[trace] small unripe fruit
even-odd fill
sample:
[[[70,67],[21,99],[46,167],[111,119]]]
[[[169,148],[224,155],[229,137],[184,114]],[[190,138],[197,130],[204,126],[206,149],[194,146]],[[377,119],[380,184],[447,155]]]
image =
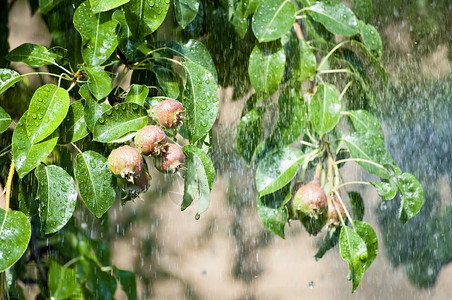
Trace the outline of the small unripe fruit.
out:
[[[298,218],[302,222],[309,234],[316,235],[321,230],[326,223],[327,211],[327,200],[326,195],[318,180],[314,180],[298,189],[293,199],[292,204]]]
[[[114,174],[126,179],[131,182],[135,181],[134,180],[134,176],[137,176],[141,173],[143,165],[143,159],[138,150],[130,146],[126,145],[113,150],[108,158],[109,168]]]
[[[328,206],[328,212],[327,225],[335,227],[339,226],[341,218],[339,217],[338,210],[339,212],[341,217],[345,218],[346,215],[345,210],[341,203],[336,197],[335,195],[331,196],[332,201],[331,205]]]
[[[185,160],[185,156],[183,150],[178,146],[174,144],[169,144],[166,150],[161,157],[157,159],[156,163],[156,167],[159,171],[169,173],[174,173],[180,169],[184,167]]]
[[[139,130],[134,138],[135,146],[143,155],[159,155],[164,152],[167,146],[167,137],[164,131],[158,126],[152,125],[148,125]]]
[[[184,109],[180,102],[173,99],[166,99],[156,104],[153,108],[153,112],[158,122],[163,126],[168,129],[173,129],[177,127],[182,124],[182,120],[184,119]]]

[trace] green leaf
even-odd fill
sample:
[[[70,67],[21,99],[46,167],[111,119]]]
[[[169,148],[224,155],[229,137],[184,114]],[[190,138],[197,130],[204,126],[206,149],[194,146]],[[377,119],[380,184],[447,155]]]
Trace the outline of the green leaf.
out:
[[[294,66],[294,74],[298,80],[302,82],[308,79],[312,79],[315,76],[317,67],[316,58],[311,48],[306,41],[301,39],[296,39],[298,40],[299,48],[298,54],[296,57],[298,62]]]
[[[126,19],[130,29],[134,36],[138,38],[143,38],[155,31],[163,22],[167,14],[169,7],[170,1],[166,0],[130,0],[130,2],[125,5],[124,8]]]
[[[141,106],[135,103],[122,103],[112,107],[108,110],[96,121],[93,132],[93,140],[104,143],[112,142],[130,133],[135,132],[147,125],[148,121],[147,116],[147,111]]]
[[[112,19],[112,12],[104,12],[96,14],[92,12],[88,1],[85,1],[77,8],[74,14],[73,19],[74,26],[80,34],[82,38],[82,56],[85,63],[89,66],[99,66],[109,58],[118,44],[117,37],[115,29],[118,22]]]
[[[378,253],[378,241],[377,236],[373,228],[367,223],[362,221],[354,220],[353,222],[354,228],[356,232],[362,239],[365,242],[367,251],[367,257],[364,263],[364,270],[367,270],[375,259]]]
[[[375,54],[376,52],[377,57],[380,57],[383,53],[382,41],[380,36],[378,32],[372,25],[359,21],[359,28],[363,43],[368,49],[374,51]]]
[[[50,293],[51,298],[58,299],[65,299],[71,297],[75,292],[77,287],[76,272],[75,270],[65,267],[59,264],[53,260],[51,260],[50,263],[48,278],[48,285]]]
[[[328,231],[324,237],[321,245],[319,249],[315,255],[314,256],[316,260],[318,260],[322,258],[327,251],[331,249],[336,245],[338,244],[339,240],[340,232],[341,227],[329,227]]]
[[[231,23],[233,26],[238,35],[243,39],[245,36],[248,29],[248,15],[246,15],[246,6],[247,1],[242,1],[238,3],[233,16]]]
[[[81,100],[73,102],[70,106],[69,111],[60,127],[60,134],[59,143],[64,144],[75,142],[85,137],[89,133],[87,127],[85,120],[84,113],[84,109],[83,104]]]
[[[89,0],[91,5],[91,11],[95,13],[104,12],[120,6],[124,4],[129,2],[131,0]]]
[[[182,57],[184,60],[198,65],[212,74],[217,82],[217,76],[216,67],[211,57],[209,52],[205,46],[205,45],[198,41],[193,39],[191,39],[184,43],[176,42],[171,43],[170,46],[175,55]]]
[[[40,164],[40,162],[46,158],[52,151],[57,143],[58,137],[58,129],[46,139],[38,143],[34,144],[30,141],[26,131],[26,121],[28,112],[25,112],[19,121],[13,133],[12,142],[13,159],[15,163],[16,170],[20,178],[22,178]]]
[[[345,137],[344,140],[350,152],[350,155],[354,158],[369,160],[380,165],[381,166],[361,161],[357,161],[358,164],[362,166],[365,170],[382,178],[387,179],[390,177],[387,169],[383,166],[387,164],[393,164],[391,156],[384,143],[384,139],[382,135],[376,135],[369,132],[365,133],[355,132],[350,135]]]
[[[0,244],[0,272],[3,272],[16,263],[20,259],[27,248],[31,235],[31,225],[26,215],[19,211],[14,211],[12,210],[6,211],[0,207],[0,240],[2,241]]]
[[[238,153],[243,157],[248,164],[250,163],[256,148],[259,143],[263,133],[263,125],[262,116],[264,112],[264,108],[255,108],[250,111],[245,115],[241,119],[237,127],[236,140],[236,145]]]
[[[372,16],[372,1],[370,0],[350,0],[353,4],[355,12],[356,12],[357,16],[364,20],[365,22],[369,22]]]
[[[348,7],[343,4],[339,2],[321,2],[317,1],[314,5],[309,6],[309,10],[307,11],[312,18],[317,22],[321,23],[328,31],[334,34],[345,36],[350,36],[355,34],[359,32],[358,25],[358,21],[355,15]]]
[[[36,68],[45,65],[57,65],[56,59],[61,59],[61,56],[47,49],[46,47],[29,43],[25,43],[12,50],[6,57],[8,60],[16,62],[23,62],[31,67]]]
[[[210,130],[216,119],[219,107],[219,101],[217,93],[217,85],[214,76],[206,69],[190,61],[185,61],[184,63],[187,76],[186,85],[183,94],[182,103],[185,110],[185,125],[188,132],[190,142],[194,143],[204,137]]]
[[[86,83],[82,85],[81,85],[79,89],[79,94],[83,99],[87,100],[91,100],[97,102],[97,100],[92,94],[87,84]]]
[[[215,177],[215,171],[213,163],[208,155],[201,149],[193,145],[187,145],[183,147],[184,153],[189,153],[197,156],[201,161],[204,167],[204,168],[209,185],[210,190],[212,190]]]
[[[366,269],[366,263],[368,256],[367,250],[367,246],[365,242],[360,236],[360,235],[350,228],[346,226],[342,226],[342,227],[339,239],[339,245],[341,257],[348,262],[350,271],[350,275],[353,285],[352,292],[354,292],[359,284]]]
[[[367,132],[377,135],[383,135],[383,131],[379,121],[370,113],[364,110],[353,110],[348,112],[348,115],[350,118],[356,131],[364,134]]]
[[[321,136],[333,130],[339,121],[341,117],[342,104],[338,97],[340,93],[334,85],[328,84],[320,84],[317,88],[316,92],[312,98],[309,105],[310,120],[313,127],[316,132]]]
[[[88,88],[97,100],[103,99],[108,96],[113,87],[113,82],[108,73],[101,68],[102,67],[86,67],[87,77],[88,77],[87,84]]]
[[[103,114],[104,113],[112,107],[105,103],[97,103],[97,101],[89,99],[91,100],[85,100],[84,112],[84,116],[86,124],[89,130],[92,132],[94,131],[94,127],[97,121]]]
[[[356,45],[369,60],[373,67],[378,73],[382,79],[384,84],[386,85],[388,81],[388,77],[384,67],[383,67],[382,63],[379,58],[375,57],[367,47],[363,44],[358,41],[354,40],[351,40],[352,43]]]
[[[117,288],[117,284],[116,280],[112,275],[112,271],[105,272],[101,270],[97,264],[91,263],[88,268],[89,268],[89,272],[88,277],[85,284],[86,288],[92,293],[92,299],[115,299],[114,295]]]
[[[10,115],[1,107],[0,108],[0,134],[7,130],[8,128],[12,122]]]
[[[241,0],[245,3],[244,4],[246,7],[245,15],[248,16],[254,13],[260,4],[266,1],[267,0]]]
[[[285,147],[285,148],[277,150],[268,154],[261,162],[260,160],[256,173],[256,187],[260,197],[274,192],[280,189],[289,183],[295,176],[299,166],[300,160],[302,158],[303,154],[301,150],[295,148]]]
[[[124,11],[120,10],[115,10],[112,16],[114,20],[118,21],[117,35],[118,41],[118,46],[123,55],[131,62],[134,62],[142,60],[146,57],[147,53],[151,50],[148,46],[144,38],[138,38],[133,36],[127,23]]]
[[[285,0],[269,0],[261,3],[257,8],[253,16],[252,23],[252,29],[259,42],[266,42],[276,40],[281,37],[291,29],[293,24],[295,21],[295,6],[291,1]]]
[[[371,183],[376,189],[378,194],[386,200],[392,200],[396,195],[398,190],[397,186],[389,182],[371,182]]]
[[[0,94],[1,94],[15,84],[21,80],[21,75],[17,72],[13,70],[10,69],[0,68]]]
[[[137,299],[137,295],[136,280],[135,273],[130,271],[124,270],[119,269],[115,267],[113,267],[114,272],[116,277],[119,281],[123,290],[125,293],[128,299]]]
[[[97,152],[91,151],[86,151],[77,155],[74,167],[74,171],[75,179],[77,180],[81,197],[87,207],[96,217],[100,218],[112,205],[115,199],[115,190],[112,184],[113,180],[113,174],[109,169],[107,159]]]
[[[292,90],[287,92],[283,92],[278,99],[278,120],[275,126],[275,128],[269,142],[270,145],[274,145],[279,148],[291,144],[297,140],[307,126],[307,109],[303,98],[300,98],[295,91]]]
[[[286,58],[283,50],[280,44],[275,43],[270,45],[266,44],[259,44],[254,47],[250,56],[248,70],[251,83],[257,93],[273,94],[278,88],[284,73],[285,62]]]
[[[402,200],[399,213],[399,217],[402,222],[405,223],[417,214],[418,214],[421,209],[423,202],[423,189],[418,181],[412,174],[408,173],[404,173],[397,177],[397,182],[401,196]]]
[[[36,90],[31,100],[28,111],[26,122],[26,130],[31,143],[35,144],[43,140],[55,131],[62,122],[67,114],[69,109],[70,101],[68,92],[64,89],[52,84],[47,84],[42,86]]]
[[[183,201],[181,207],[184,211],[194,200],[198,196],[199,203],[196,218],[198,219],[201,213],[205,212],[208,208],[210,204],[210,194],[211,186],[213,183],[214,172],[213,165],[209,157],[201,151],[195,150],[196,147],[188,145],[190,146],[184,146],[184,152],[186,156],[186,164],[187,170],[185,171],[184,178],[185,179]]]
[[[360,193],[353,191],[352,192],[348,192],[348,195],[352,209],[354,219],[362,221],[364,216],[365,211],[365,207],[364,202]]]
[[[174,75],[171,71],[166,68],[162,67],[154,67],[153,70],[156,75],[160,88],[162,89],[166,96],[172,99],[176,99],[178,98],[180,93],[179,86],[177,82],[174,77]]]
[[[38,197],[40,205],[40,216],[42,231],[46,234],[53,233],[59,231],[69,220],[71,218],[75,208],[77,197],[77,192],[74,179],[63,169],[60,167],[53,165],[45,166],[41,165],[36,168],[35,173],[39,183],[38,188]]]
[[[145,85],[132,84],[128,93],[125,99],[125,102],[134,103],[143,106],[146,98],[148,96],[149,90],[147,86]]]
[[[39,9],[41,13],[45,15],[51,13],[55,7],[56,7],[64,1],[65,0],[39,0]],[[35,0],[34,2],[36,2]]]
[[[198,12],[200,5],[200,1],[198,0],[175,0],[174,3],[176,19],[179,25],[183,28],[184,28],[194,20]]]
[[[290,201],[291,195],[290,188],[286,187],[273,193],[264,196],[257,199],[257,209],[259,217],[261,221],[265,228],[276,234],[282,238],[286,238],[285,237],[284,229],[289,217],[288,208],[287,210],[286,204]]]

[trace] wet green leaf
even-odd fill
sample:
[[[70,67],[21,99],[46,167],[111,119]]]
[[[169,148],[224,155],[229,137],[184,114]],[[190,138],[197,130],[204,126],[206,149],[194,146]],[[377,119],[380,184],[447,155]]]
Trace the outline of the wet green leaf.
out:
[[[40,164],[40,162],[46,158],[52,151],[57,143],[58,137],[58,130],[57,130],[47,138],[39,143],[33,144],[30,140],[26,131],[26,121],[28,112],[25,112],[19,121],[13,133],[12,142],[13,159],[15,162],[15,168],[20,178],[22,178]]]
[[[213,165],[206,167],[204,164],[199,152],[192,152],[193,149],[185,146],[184,150],[186,157],[186,164],[187,170],[185,171],[184,178],[185,179],[183,201],[181,207],[184,211],[198,196],[199,203],[196,218],[199,218],[200,214],[206,211],[210,204],[210,189],[208,176],[208,172],[212,172],[213,168]],[[208,161],[210,161],[209,157]]]
[[[367,132],[377,135],[383,135],[383,131],[379,121],[370,113],[364,110],[353,110],[348,112],[348,115],[350,118],[356,131],[364,134]]]
[[[92,263],[89,267],[90,270],[88,276],[87,280],[85,284],[87,289],[92,293],[92,299],[115,299],[114,295],[117,288],[117,284],[116,279],[112,276],[112,272],[109,271],[107,272],[102,271],[98,266]]]
[[[350,271],[350,275],[353,285],[352,292],[354,292],[358,286],[366,269],[366,262],[368,257],[367,248],[365,241],[361,238],[359,234],[350,228],[346,226],[342,226],[342,227],[339,239],[339,247],[341,256],[344,260],[348,262]]]
[[[262,197],[258,197],[257,202],[257,209],[259,217],[261,221],[265,228],[276,234],[282,238],[286,238],[285,237],[284,229],[289,217],[288,209],[287,209],[286,205],[290,200],[291,197],[290,188],[286,187],[273,193],[266,195]]]
[[[77,155],[74,167],[74,171],[75,179],[77,180],[81,197],[87,207],[96,217],[100,218],[108,210],[115,200],[115,191],[112,184],[113,180],[113,174],[109,169],[107,159],[99,153],[92,151],[86,151]]]
[[[378,253],[378,241],[377,236],[374,230],[370,225],[365,222],[357,220],[354,220],[353,224],[356,232],[362,239],[365,242],[367,251],[367,257],[364,263],[365,270],[367,270],[375,259]]]
[[[356,11],[357,16],[364,20],[365,22],[369,22],[372,16],[372,1],[370,0],[351,0],[351,3],[352,1],[354,8],[355,13]]]
[[[246,7],[245,15],[248,16],[254,13],[259,5],[267,0],[246,0],[244,1],[243,1]]]
[[[68,298],[74,294],[76,290],[77,284],[76,275],[76,271],[72,269],[63,266],[52,260],[51,259],[50,264],[48,278],[48,284],[50,296],[55,299],[64,299]]]
[[[77,197],[77,192],[74,179],[63,169],[60,167],[53,165],[45,166],[41,165],[36,168],[35,173],[39,183],[38,188],[38,195],[40,206],[40,215],[42,231],[46,234],[54,233],[60,230],[69,220],[71,218],[75,208]]]
[[[136,277],[134,272],[119,269],[115,267],[113,267],[114,272],[116,277],[119,281],[123,290],[125,293],[128,299],[137,299]]]
[[[0,94],[1,94],[15,84],[21,80],[21,77],[19,73],[15,71],[10,69],[0,68]]]
[[[401,195],[402,201],[400,208],[399,215],[400,220],[404,223],[406,222],[417,214],[418,214],[421,209],[423,202],[423,189],[418,181],[412,174],[408,173],[404,173],[397,177],[397,182],[399,189]]]
[[[303,98],[300,98],[293,90],[281,94],[278,100],[278,112],[279,110],[278,119],[275,128],[269,142],[270,145],[274,145],[279,148],[291,144],[297,140],[307,126],[307,108]]]
[[[2,241],[0,244],[0,272],[4,271],[14,264],[20,259],[27,248],[31,235],[31,225],[26,215],[19,211],[10,210],[6,212],[3,208],[0,208],[0,240]]]
[[[120,6],[124,4],[129,2],[131,0],[89,0],[91,5],[91,10],[95,13],[104,12]]]
[[[375,52],[377,57],[381,56],[383,54],[382,41],[380,36],[378,32],[372,25],[359,21],[359,28],[363,43],[368,49],[373,51]]]
[[[141,106],[135,103],[122,103],[112,107],[108,110],[96,121],[93,132],[93,140],[104,143],[108,143],[121,138],[126,135],[137,131],[148,124],[147,111]]]
[[[354,158],[369,160],[382,166],[379,166],[374,164],[361,161],[357,161],[357,163],[370,173],[377,175],[382,178],[387,179],[389,178],[389,171],[383,166],[387,164],[393,164],[391,156],[384,143],[384,139],[382,135],[376,135],[369,132],[365,133],[355,132],[350,135],[345,137],[344,140],[350,152],[351,157]]]
[[[396,186],[389,182],[371,182],[371,183],[376,189],[378,194],[386,200],[391,200],[396,196],[398,188]]]
[[[148,86],[144,85],[132,84],[128,93],[126,97],[125,102],[134,103],[143,106],[146,98],[149,92]]]
[[[238,3],[233,16],[231,23],[233,26],[238,35],[243,39],[248,29],[248,15],[246,15],[246,11],[247,1],[242,1]]]
[[[31,143],[35,144],[43,140],[55,131],[65,118],[69,109],[70,101],[68,92],[64,89],[52,84],[47,84],[42,86],[36,90],[31,100],[26,121],[26,130]]]
[[[327,251],[331,249],[338,244],[341,230],[341,227],[330,227],[328,231],[324,237],[321,245],[319,249],[315,255],[314,256],[317,260],[322,258]]]
[[[105,103],[97,103],[97,101],[89,99],[91,100],[85,100],[84,112],[84,116],[86,124],[89,130],[92,132],[94,131],[94,127],[97,121],[103,114],[105,112],[111,108],[112,107]]]
[[[204,167],[207,179],[209,184],[209,188],[211,189],[213,188],[213,184],[215,177],[215,170],[213,164],[213,163],[208,155],[201,149],[193,145],[187,145],[183,147],[184,153],[189,153],[197,156],[201,161]]]
[[[236,145],[238,153],[243,157],[248,164],[250,163],[253,156],[255,150],[261,139],[263,133],[263,129],[262,116],[264,109],[260,108],[255,108],[250,111],[245,115],[241,119],[237,127],[236,140]]]
[[[45,15],[51,13],[55,7],[56,7],[64,1],[65,0],[39,0],[39,11],[43,14]],[[35,0],[34,2],[36,2]]]
[[[109,58],[118,44],[117,37],[115,30],[118,21],[112,19],[112,11],[95,14],[91,11],[89,1],[85,1],[77,8],[74,14],[73,19],[74,26],[82,37],[82,54],[84,62],[89,66],[99,66]]]
[[[174,77],[174,75],[169,69],[162,67],[154,67],[153,70],[157,77],[160,87],[163,91],[167,97],[174,99],[178,98],[180,93],[179,86],[177,82]]]
[[[250,56],[248,70],[251,83],[257,93],[273,94],[278,88],[284,73],[285,62],[286,58],[283,50],[280,44],[279,45],[275,43],[276,44],[259,44],[254,47]]]
[[[205,45],[198,41],[193,39],[191,39],[184,43],[176,42],[171,43],[170,46],[175,55],[182,57],[186,61],[196,64],[205,69],[212,74],[217,82],[217,76],[216,67]]]
[[[184,28],[194,20],[198,12],[200,5],[200,1],[198,0],[175,0],[174,3],[176,19],[179,25],[183,28]]]
[[[61,56],[47,49],[46,47],[29,43],[25,43],[12,50],[6,57],[8,60],[16,62],[22,62],[34,68],[36,68],[44,65],[48,65],[57,64],[56,61],[57,59],[61,59]]]
[[[259,42],[266,42],[276,40],[281,37],[291,29],[293,24],[295,21],[295,6],[291,1],[285,0],[268,0],[261,3],[257,8],[253,16],[252,23],[252,28],[255,35]]]
[[[0,108],[0,134],[7,130],[8,128],[12,122],[10,115],[1,107]]]
[[[118,46],[120,50],[127,60],[134,62],[144,59],[150,50],[144,38],[138,38],[133,35],[127,23],[124,11],[120,10],[115,10],[112,16],[114,20],[118,21],[117,35],[118,41]]]
[[[161,25],[165,18],[167,14],[169,7],[170,1],[166,0],[130,0],[124,7],[125,14],[127,22],[131,31],[136,38],[143,38],[148,35],[155,31]]]
[[[352,40],[350,41],[359,48],[362,52],[369,60],[374,69],[377,71],[383,81],[385,85],[388,83],[388,76],[383,65],[379,58],[375,57],[372,53],[364,44],[359,42],[360,41]]]
[[[190,142],[194,143],[204,137],[211,129],[216,119],[219,107],[219,101],[217,93],[217,84],[213,75],[206,69],[190,61],[185,61],[184,64],[186,68],[187,79],[185,88],[183,94],[182,103],[185,110],[185,121],[184,123],[188,132]]]
[[[36,199],[38,183],[36,178],[33,173],[29,173],[18,180],[18,182],[13,189],[12,199],[15,195],[17,199],[17,209],[22,212],[29,217],[31,217],[38,214],[38,207],[39,203]],[[15,194],[17,193],[17,196]]]
[[[365,207],[364,202],[360,193],[353,191],[352,192],[348,192],[348,195],[352,209],[353,214],[353,218],[356,220],[362,221],[364,216],[365,211]]]
[[[305,40],[298,39],[299,49],[297,57],[297,62],[294,66],[294,73],[297,79],[302,82],[308,79],[312,79],[315,76],[317,67],[316,58],[311,48]]]
[[[75,142],[85,137],[89,133],[87,127],[85,120],[84,113],[84,109],[83,104],[81,100],[74,102],[71,104],[67,115],[60,127],[60,132],[59,143],[64,144]]]
[[[309,6],[308,14],[317,22],[321,23],[327,30],[334,34],[345,36],[350,36],[355,34],[359,32],[358,25],[358,21],[356,17],[352,11],[346,6],[342,3],[338,2],[329,2],[331,1],[323,2],[318,1],[313,5]]]
[[[113,87],[113,82],[107,72],[100,67],[86,67],[87,76],[88,80],[87,85],[89,89],[96,99],[99,100],[108,96]]]
[[[274,192],[280,189],[289,183],[295,176],[302,158],[303,154],[301,150],[294,148],[286,147],[268,154],[261,162],[260,160],[256,173],[256,187],[260,197]]]
[[[317,88],[316,92],[312,98],[309,105],[310,120],[313,127],[316,132],[321,136],[335,128],[341,117],[342,104],[338,97],[340,93],[334,85],[328,84],[320,84]]]

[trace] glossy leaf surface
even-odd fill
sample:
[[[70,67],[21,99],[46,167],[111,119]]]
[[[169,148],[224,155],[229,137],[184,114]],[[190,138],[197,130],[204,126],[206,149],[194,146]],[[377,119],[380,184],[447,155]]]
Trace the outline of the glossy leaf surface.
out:
[[[401,194],[402,202],[400,209],[399,216],[400,220],[404,223],[418,214],[422,207],[423,201],[423,189],[418,181],[412,174],[408,173],[404,173],[397,177],[397,183]]]
[[[357,18],[351,10],[341,2],[330,1],[322,2],[318,1],[313,5],[309,6],[308,14],[317,22],[321,23],[327,30],[334,34],[345,36],[350,36],[355,34],[359,31]]]
[[[87,127],[85,120],[84,113],[84,109],[83,104],[81,100],[74,102],[71,104],[67,115],[60,127],[59,142],[63,144],[74,142],[79,140],[85,137],[89,133]]]
[[[113,185],[113,174],[109,169],[107,159],[99,153],[92,151],[86,151],[77,155],[74,167],[74,174],[79,186],[79,191],[83,201],[88,208],[95,216],[99,218],[108,210],[115,200],[115,191]]]
[[[253,156],[255,150],[260,141],[263,132],[263,128],[262,119],[263,109],[255,108],[242,117],[239,123],[237,128],[236,139],[236,145],[238,153],[243,157],[248,164],[249,164]]]
[[[14,264],[20,259],[27,248],[31,235],[31,225],[26,215],[19,211],[10,210],[6,212],[3,208],[0,208],[0,272],[4,271]]]
[[[39,183],[38,188],[38,195],[40,206],[40,215],[42,231],[46,234],[57,232],[69,221],[75,208],[77,197],[77,192],[74,179],[63,169],[60,167],[53,165],[45,166],[41,165],[36,168],[35,173]]]
[[[90,91],[95,98],[99,100],[108,96],[113,87],[113,82],[107,72],[100,67],[86,67],[87,76],[88,80],[87,81],[87,85]]]
[[[200,1],[198,0],[174,0],[174,5],[175,9],[176,19],[179,25],[183,28],[184,28],[194,20],[198,12],[200,5]]]
[[[1,94],[16,83],[20,81],[21,77],[19,73],[15,71],[10,69],[0,68],[0,94]]]
[[[153,32],[161,25],[165,18],[169,8],[170,1],[164,0],[130,0],[124,7],[125,14],[127,22],[131,31],[135,37],[140,38],[147,36]]]
[[[317,91],[312,98],[309,105],[310,119],[312,126],[319,136],[323,136],[324,134],[329,132],[336,126],[339,121],[341,117],[342,104],[339,98],[339,92],[335,86],[330,84],[322,84],[317,87]]]
[[[286,204],[290,199],[291,196],[290,189],[284,188],[273,193],[258,198],[257,203],[257,211],[260,219],[265,228],[276,234],[282,238],[286,238],[285,237],[284,229],[289,217],[288,208],[287,210]]]
[[[12,50],[6,57],[8,60],[16,62],[21,62],[25,63],[31,67],[36,68],[45,65],[49,65],[56,64],[56,59],[60,59],[61,56],[48,50],[46,47],[29,43],[25,43]]]
[[[97,13],[107,11],[120,6],[130,1],[131,0],[89,0],[91,5],[91,10],[95,13]]]
[[[254,33],[259,42],[266,42],[278,39],[290,30],[295,20],[295,6],[291,1],[285,0],[268,0],[261,3],[257,8],[253,16],[252,27]]]
[[[8,129],[8,128],[12,122],[10,115],[1,107],[0,108],[0,134]]]
[[[31,143],[35,144],[43,140],[55,131],[65,118],[69,109],[70,101],[68,92],[64,89],[52,84],[47,84],[42,86],[35,91],[30,103],[26,121],[26,128],[29,139]]]
[[[134,103],[143,106],[146,98],[149,92],[148,87],[144,85],[132,84],[128,93],[126,97],[125,102]]]

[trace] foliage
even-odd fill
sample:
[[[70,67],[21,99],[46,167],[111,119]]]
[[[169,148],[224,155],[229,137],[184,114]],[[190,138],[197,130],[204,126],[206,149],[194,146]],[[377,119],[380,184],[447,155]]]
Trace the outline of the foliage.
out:
[[[0,209],[0,239],[9,242],[0,244],[0,270],[9,277],[23,278],[23,268],[31,259],[49,272],[40,276],[41,296],[59,298],[112,298],[119,283],[130,298],[136,298],[134,273],[110,266],[108,251],[80,231],[74,216],[79,198],[94,216],[103,220],[116,199],[124,204],[146,190],[152,182],[148,173],[153,167],[152,162],[131,177],[113,176],[107,156],[123,144],[131,144],[136,132],[150,123],[162,126],[170,143],[184,145],[185,165],[179,171],[185,179],[182,211],[198,200],[197,219],[208,209],[215,173],[210,157],[212,130],[219,108],[217,86],[230,84],[226,71],[232,63],[222,60],[228,53],[222,43],[246,43],[246,54],[236,74],[246,76],[242,85],[254,88],[255,94],[248,101],[238,128],[236,147],[250,166],[256,166],[257,209],[263,225],[283,238],[285,224],[298,216],[290,199],[297,187],[310,176],[310,169],[316,168],[315,176],[327,194],[328,207],[341,218],[325,227],[329,234],[319,258],[338,242],[342,258],[348,262],[354,291],[378,253],[378,243],[373,228],[363,221],[363,203],[358,194],[348,197],[340,192],[344,186],[358,182],[342,182],[339,170],[345,161],[355,161],[370,173],[380,177],[381,182],[372,182],[381,196],[390,201],[398,191],[402,198],[399,216],[404,223],[418,213],[422,204],[423,189],[413,174],[403,173],[395,164],[385,146],[381,126],[375,117],[356,106],[356,99],[373,99],[373,72],[388,80],[379,58],[383,53],[381,40],[375,28],[359,19],[368,20],[372,10],[371,1],[353,1],[355,11],[336,1],[283,0],[255,1],[146,0],[88,1],[39,1],[39,10],[44,14],[53,39],[53,48],[28,43],[11,50],[5,57],[8,61],[27,64],[34,72],[21,74],[6,65],[0,69],[0,93],[6,94],[27,84],[27,77],[49,75],[55,79],[36,89],[22,112],[5,105],[0,111],[0,132],[2,136],[2,169],[7,171],[2,177],[6,193],[6,209]],[[184,107],[183,127],[170,128],[158,123],[153,111],[156,104],[167,98],[178,100]],[[169,29],[166,20],[175,18],[178,35],[169,40],[158,33]],[[273,112],[275,106],[279,115],[267,135],[264,114]],[[71,17],[74,25],[65,29],[52,18],[61,13]],[[61,250],[50,256],[38,246],[38,240]],[[9,297],[21,297],[17,284],[8,284],[6,288]],[[215,40],[223,31],[232,32],[231,40]],[[344,204],[347,198],[352,202],[354,220]],[[154,157],[156,165],[168,155],[163,147],[161,157]],[[368,63],[372,68],[361,68]]]

